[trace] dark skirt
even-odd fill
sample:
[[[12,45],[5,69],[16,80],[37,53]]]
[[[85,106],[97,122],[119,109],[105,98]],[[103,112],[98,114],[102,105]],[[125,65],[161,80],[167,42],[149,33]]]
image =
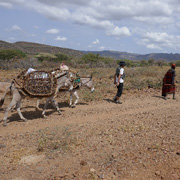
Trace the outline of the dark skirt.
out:
[[[166,96],[166,94],[171,94],[175,92],[175,83],[174,85],[175,71],[173,69],[169,69],[166,73],[163,79],[162,94],[162,96]]]
[[[162,96],[166,96],[166,94],[170,94],[175,93],[175,85],[169,84],[163,84],[162,89]]]

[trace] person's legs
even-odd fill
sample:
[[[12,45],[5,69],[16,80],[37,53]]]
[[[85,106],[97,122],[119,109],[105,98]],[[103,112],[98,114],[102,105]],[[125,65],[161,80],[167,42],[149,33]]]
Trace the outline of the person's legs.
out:
[[[166,94],[167,90],[167,86],[164,85],[166,84],[163,84],[162,89],[162,95],[166,101],[167,97],[167,92]]]
[[[176,99],[175,96],[175,90],[173,93],[173,99],[175,100]]]
[[[121,97],[123,89],[123,83],[120,83],[117,87],[118,91],[117,89],[117,94],[115,99],[114,99],[116,103],[119,103],[119,98]]]

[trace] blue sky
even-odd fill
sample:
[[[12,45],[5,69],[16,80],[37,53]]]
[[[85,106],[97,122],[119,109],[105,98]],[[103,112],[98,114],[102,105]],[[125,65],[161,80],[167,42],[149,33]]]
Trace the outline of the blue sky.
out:
[[[0,0],[0,40],[10,42],[25,41],[45,44],[78,50],[86,50],[93,51],[108,50],[119,51],[143,54],[152,53],[179,53],[180,45],[180,0],[96,0],[14,0]]]

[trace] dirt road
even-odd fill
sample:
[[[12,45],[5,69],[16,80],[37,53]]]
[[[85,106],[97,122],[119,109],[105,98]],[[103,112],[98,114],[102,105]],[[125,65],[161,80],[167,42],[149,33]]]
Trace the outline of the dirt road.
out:
[[[20,121],[16,112],[9,113],[9,117],[10,121],[7,127],[0,126],[0,179],[7,180],[12,179],[16,180],[33,179],[122,179],[130,180],[165,179],[169,180],[180,179],[180,97],[177,93],[177,99],[172,101],[172,95],[168,95],[169,99],[165,100],[160,97],[160,91],[151,90],[141,91],[132,94],[128,93],[123,95],[122,100],[123,104],[116,104],[111,101],[112,97],[108,94],[102,101],[89,103],[81,102],[76,108],[70,109],[65,102],[59,102],[63,115],[59,115],[50,107],[47,112],[48,119],[43,119],[40,112],[34,109],[35,102],[29,100],[24,101],[22,113],[29,121],[25,122]],[[5,111],[1,108],[0,113],[0,119],[2,119]]]

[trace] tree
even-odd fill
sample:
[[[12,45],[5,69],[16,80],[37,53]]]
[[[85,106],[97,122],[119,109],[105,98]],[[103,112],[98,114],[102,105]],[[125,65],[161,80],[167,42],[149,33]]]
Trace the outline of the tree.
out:
[[[144,60],[141,60],[140,62],[140,66],[142,66],[143,67],[148,65],[148,61]]]
[[[158,60],[157,63],[157,65],[161,67],[166,64],[164,60]]]
[[[151,67],[154,63],[154,59],[148,59],[148,63]]]

